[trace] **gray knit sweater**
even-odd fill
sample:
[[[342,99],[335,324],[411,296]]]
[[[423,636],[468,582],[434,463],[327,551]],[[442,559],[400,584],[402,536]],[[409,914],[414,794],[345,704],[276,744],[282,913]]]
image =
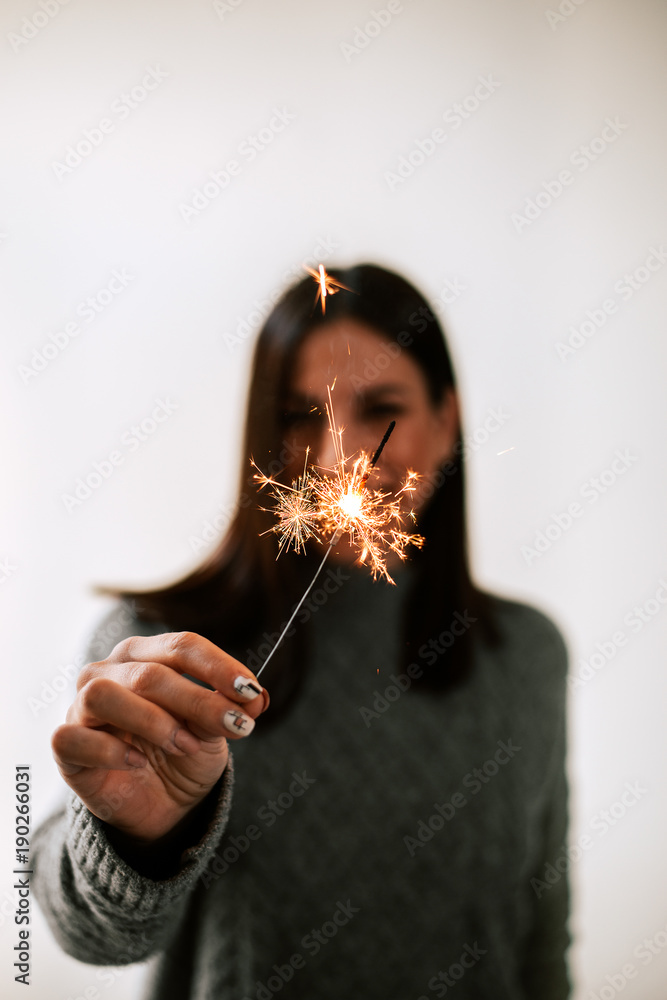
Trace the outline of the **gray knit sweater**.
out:
[[[140,859],[71,793],[66,808],[43,823],[35,836],[35,893],[64,951],[84,962],[109,965],[139,962],[158,952],[160,957],[148,996],[153,1000],[265,1000],[272,998],[422,1000],[452,995],[458,1000],[559,1000],[570,995],[565,953],[569,944],[567,877],[548,867],[561,857],[566,834],[565,726],[566,652],[560,633],[544,615],[526,605],[494,598],[503,637],[500,648],[488,649],[464,608],[436,640],[446,645],[467,627],[475,634],[475,668],[466,683],[445,696],[414,690],[406,674],[396,680],[399,618],[413,570],[400,566],[394,588],[357,567],[331,571],[312,610],[313,651],[304,689],[286,719],[262,733],[261,716],[251,736],[231,744],[230,763],[189,834],[170,859]],[[107,652],[125,635],[151,633],[151,628],[127,619],[122,632],[109,639]],[[119,617],[120,609],[105,622],[107,634]],[[88,659],[107,655],[97,646]],[[422,646],[422,667],[431,654]]]

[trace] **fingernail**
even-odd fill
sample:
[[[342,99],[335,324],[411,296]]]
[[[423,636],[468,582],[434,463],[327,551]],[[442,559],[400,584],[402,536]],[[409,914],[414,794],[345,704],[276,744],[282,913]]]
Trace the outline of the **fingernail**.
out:
[[[255,725],[254,720],[237,710],[228,710],[223,717],[223,726],[233,734],[245,736],[251,732]]]
[[[183,751],[187,753],[195,753],[199,751],[201,747],[201,742],[194,735],[184,728],[179,728],[175,734],[173,740],[176,746]]]
[[[131,746],[126,755],[126,763],[135,768],[142,768],[146,766],[148,762],[146,757],[139,751],[132,747]]]
[[[243,675],[238,675],[233,682],[233,687],[243,699],[250,700],[262,693],[262,688],[259,684]]]

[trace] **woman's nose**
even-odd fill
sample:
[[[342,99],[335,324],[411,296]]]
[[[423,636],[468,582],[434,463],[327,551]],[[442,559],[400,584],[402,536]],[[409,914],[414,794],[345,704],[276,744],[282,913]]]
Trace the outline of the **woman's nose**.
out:
[[[318,445],[318,454],[316,460],[317,464],[326,469],[333,469],[337,463],[341,452],[346,458],[355,459],[362,448],[368,450],[369,442],[364,442],[363,435],[354,424],[349,424],[343,428],[342,436],[339,432],[338,427],[335,431],[335,439],[328,425],[322,429]]]
[[[316,455],[315,459],[318,465],[326,469],[333,469],[337,460],[336,448],[332,433],[328,426],[324,426],[321,431]]]

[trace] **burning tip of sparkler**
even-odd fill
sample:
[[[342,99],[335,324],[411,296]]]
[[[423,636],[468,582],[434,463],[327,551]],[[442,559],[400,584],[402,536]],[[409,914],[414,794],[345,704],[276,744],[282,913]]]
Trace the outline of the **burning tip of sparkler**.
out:
[[[511,447],[497,453],[497,456],[499,456],[509,452],[513,450],[515,450],[515,446],[511,446]]]
[[[361,512],[363,498],[360,493],[349,490],[349,491],[342,495],[339,502],[340,507],[345,516],[352,518],[358,517]]]

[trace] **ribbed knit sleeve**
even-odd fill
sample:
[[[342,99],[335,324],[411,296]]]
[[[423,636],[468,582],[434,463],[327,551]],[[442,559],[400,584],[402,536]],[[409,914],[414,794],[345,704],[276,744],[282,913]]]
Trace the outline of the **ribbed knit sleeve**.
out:
[[[122,965],[144,960],[167,945],[171,937],[178,931],[187,901],[224,833],[230,812],[233,782],[233,763],[230,755],[226,769],[213,794],[217,796],[212,817],[202,838],[182,852],[176,861],[174,874],[164,880],[155,880],[139,873],[112,846],[105,824],[92,814],[77,796],[70,794],[66,806],[39,827],[33,839],[34,891],[54,935],[65,952],[83,962],[104,965]]]

